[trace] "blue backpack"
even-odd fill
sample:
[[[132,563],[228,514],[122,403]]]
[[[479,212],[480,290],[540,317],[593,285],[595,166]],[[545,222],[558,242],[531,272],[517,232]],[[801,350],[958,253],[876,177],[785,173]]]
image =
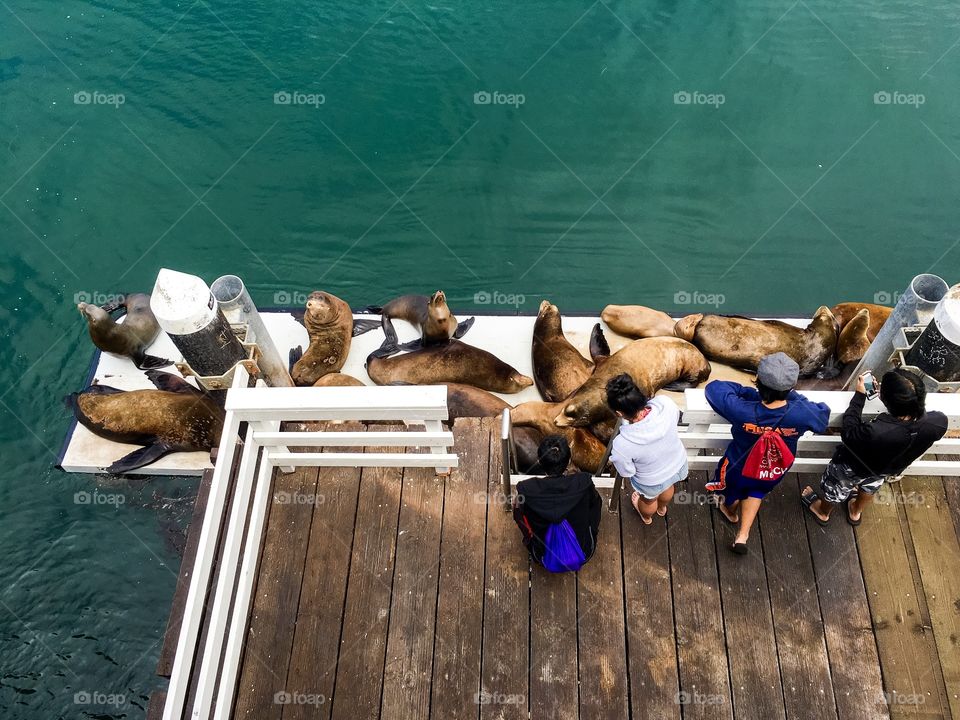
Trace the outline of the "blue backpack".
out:
[[[544,542],[545,548],[543,559],[543,567],[550,572],[556,573],[567,572],[576,572],[585,564],[586,559],[570,523],[565,519],[558,523],[552,523],[547,530]]]

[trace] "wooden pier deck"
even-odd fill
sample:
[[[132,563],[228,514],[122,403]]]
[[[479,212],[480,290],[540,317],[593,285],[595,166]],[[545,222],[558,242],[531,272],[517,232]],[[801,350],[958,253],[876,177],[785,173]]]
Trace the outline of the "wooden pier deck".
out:
[[[876,720],[883,718],[960,718],[960,485],[956,479],[910,478],[886,488],[855,531],[841,513],[824,529],[805,516],[798,501],[800,488],[814,478],[789,475],[765,504],[745,558],[727,551],[734,531],[703,499],[704,472],[694,473],[679,491],[666,519],[645,527],[624,498],[619,514],[604,513],[597,554],[578,575],[554,576],[530,565],[511,517],[498,502],[499,443],[495,421],[458,420],[454,429],[460,465],[447,479],[436,479],[432,470],[303,468],[276,476],[232,717],[256,720],[308,718],[385,719],[509,718],[799,720]],[[158,672],[168,675],[186,583],[180,584]],[[183,577],[190,575],[192,545],[184,560]],[[155,715],[164,698],[160,692],[151,707]]]

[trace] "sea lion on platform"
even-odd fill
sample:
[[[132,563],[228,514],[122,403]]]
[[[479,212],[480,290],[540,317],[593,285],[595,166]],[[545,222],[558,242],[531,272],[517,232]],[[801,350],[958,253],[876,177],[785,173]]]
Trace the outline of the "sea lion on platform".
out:
[[[554,421],[559,426],[595,426],[608,423],[615,417],[606,402],[606,383],[611,378],[625,372],[631,376],[636,384],[650,398],[659,390],[665,388],[677,390],[698,385],[709,377],[711,370],[710,364],[698,348],[686,341],[678,338],[645,338],[632,341],[612,355],[598,367],[589,380],[575,393],[560,405],[562,412],[558,413]]]
[[[865,303],[846,302],[837,304],[831,309],[842,331],[858,314],[862,310],[867,310],[870,319],[866,337],[872,342],[888,319],[892,312],[892,308],[884,305]]]
[[[664,337],[674,336],[674,327],[677,322],[665,312],[638,305],[607,305],[601,313],[601,319],[615,332],[629,338]]]
[[[102,351],[130,358],[139,369],[152,369],[171,365],[173,361],[146,354],[146,349],[156,338],[160,332],[160,327],[150,307],[150,296],[142,293],[125,294],[114,302],[100,307],[83,302],[78,303],[77,308],[87,321],[89,334],[95,346]],[[117,323],[110,314],[118,308],[124,308],[126,312],[122,323]]]
[[[313,387],[349,387],[364,386],[363,382],[353,376],[339,372],[334,372],[322,376],[314,383]]]
[[[871,323],[871,312],[864,307],[851,319],[845,325],[841,331],[837,343],[836,358],[843,365],[859,361],[864,355],[872,342],[869,336],[869,330]]]
[[[399,297],[389,302],[381,308],[367,308],[371,311],[379,310],[385,338],[380,350],[376,351],[377,357],[386,357],[401,350],[413,350],[463,337],[473,324],[475,319],[471,318],[458,324],[456,317],[449,311],[444,291],[438,290],[431,296],[411,294]],[[393,325],[392,319],[403,319],[419,330],[422,338],[399,346],[396,330]]]
[[[590,376],[594,368],[594,363],[584,357],[567,339],[563,332],[561,315],[556,305],[544,300],[541,304],[533,330],[532,354],[533,376],[537,388],[544,400],[548,402],[557,402],[568,397],[580,387]]]
[[[367,358],[366,367],[370,378],[377,384],[384,385],[399,381],[415,384],[433,384],[449,382],[462,383],[493,392],[515,393],[533,384],[533,380],[518,371],[489,352],[455,339],[445,343],[426,347],[405,354],[382,358],[373,353]]]
[[[518,404],[511,412],[511,420],[516,430],[526,427],[532,427],[544,436],[551,435],[560,435],[566,439],[571,449],[571,460],[580,470],[596,473],[607,446],[587,429],[582,427],[557,426],[553,419],[563,410],[564,402],[549,403],[534,401]]]
[[[838,323],[829,308],[821,305],[807,327],[802,329],[778,320],[759,320],[738,316],[694,314],[684,317],[675,324],[675,335],[696,345],[709,360],[755,371],[761,358],[772,353],[783,352],[799,363],[801,376],[809,376],[816,373],[833,358],[839,334]]]
[[[299,347],[291,351],[291,377],[297,386],[311,386],[324,375],[340,371],[346,361],[353,337],[376,327],[380,323],[370,320],[354,320],[350,306],[337,296],[321,291],[314,291],[308,296],[302,320],[310,340],[307,350],[303,353]]]
[[[146,374],[158,389],[125,391],[104,385],[95,384],[78,393],[72,393],[64,398],[65,403],[73,412],[78,421],[96,435],[115,442],[145,445],[118,460],[105,469],[111,473],[123,473],[147,465],[172,452],[208,450],[218,445],[223,428],[225,411],[216,401],[178,376],[149,369]]]

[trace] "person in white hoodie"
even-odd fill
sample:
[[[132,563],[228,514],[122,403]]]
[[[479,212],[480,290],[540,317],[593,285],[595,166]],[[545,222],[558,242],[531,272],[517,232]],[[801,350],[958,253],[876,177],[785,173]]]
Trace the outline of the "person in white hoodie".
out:
[[[677,428],[680,412],[676,404],[667,397],[648,398],[637,386],[629,375],[625,373],[611,379],[606,387],[608,405],[618,416],[626,421],[612,444],[611,460],[620,475],[629,479],[633,488],[632,503],[646,525],[651,525],[654,514],[665,517],[669,503],[673,499],[675,483],[685,480],[688,475],[687,455],[679,437]]]

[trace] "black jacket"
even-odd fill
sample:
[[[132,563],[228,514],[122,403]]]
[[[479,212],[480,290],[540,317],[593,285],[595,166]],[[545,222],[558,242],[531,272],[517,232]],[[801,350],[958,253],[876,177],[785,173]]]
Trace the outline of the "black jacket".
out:
[[[545,549],[543,540],[550,525],[566,519],[573,529],[585,557],[589,559],[595,551],[602,509],[602,500],[593,483],[591,473],[579,472],[574,474],[523,480],[517,486],[517,496],[514,502],[514,518],[521,530],[524,543],[535,561],[541,565]]]
[[[835,452],[833,461],[848,464],[857,476],[863,478],[884,475],[898,475],[925,452],[944,435],[947,429],[947,418],[943,413],[932,411],[913,421],[903,421],[886,413],[881,414],[871,421],[863,423],[862,416],[866,395],[856,391],[843,418],[841,434],[842,444]]]

